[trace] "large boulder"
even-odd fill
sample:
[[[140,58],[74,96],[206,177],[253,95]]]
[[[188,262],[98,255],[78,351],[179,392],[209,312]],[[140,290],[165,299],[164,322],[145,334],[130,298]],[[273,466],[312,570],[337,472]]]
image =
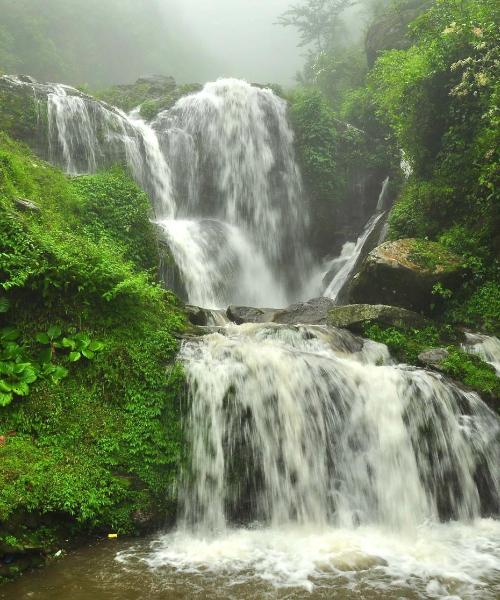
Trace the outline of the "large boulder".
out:
[[[375,323],[385,326],[392,326],[400,328],[423,328],[431,323],[419,314],[413,312],[399,307],[384,305],[356,304],[351,305],[339,306],[330,309],[327,318],[327,324],[335,327],[348,329],[356,333],[362,333],[364,325],[368,323]]]
[[[443,348],[435,348],[419,354],[418,357],[419,362],[424,366],[436,369],[441,370],[441,364],[449,357],[449,353],[447,349]]]
[[[270,322],[282,324],[295,325],[301,324],[306,325],[311,325],[326,324],[328,312],[335,305],[334,301],[329,298],[323,297],[318,297],[305,302],[294,304],[284,309],[260,308],[233,305],[228,307],[226,314],[229,319],[236,324],[251,323],[263,323]]]
[[[334,301],[329,298],[321,297],[304,302],[292,305],[285,309],[277,311],[274,316],[273,322],[283,324],[298,324],[313,325],[326,324],[328,312],[335,305]]]
[[[368,255],[359,272],[352,280],[349,291],[349,300],[354,303],[381,304],[400,307],[424,313],[435,312],[445,296],[459,288],[463,282],[465,270],[461,259],[437,243],[413,239],[402,239],[384,243],[376,248]]]
[[[237,324],[250,323],[261,323],[273,321],[274,316],[278,309],[266,308],[260,308],[241,306],[232,305],[227,308],[226,315],[229,319],[229,320]]]

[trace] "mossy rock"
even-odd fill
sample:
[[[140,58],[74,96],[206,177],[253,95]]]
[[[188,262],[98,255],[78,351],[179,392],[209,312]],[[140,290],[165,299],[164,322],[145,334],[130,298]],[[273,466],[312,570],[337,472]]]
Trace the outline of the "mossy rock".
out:
[[[0,80],[0,129],[16,139],[30,145],[37,154],[46,157],[47,117],[47,98],[36,96],[32,88],[28,85],[17,85],[8,76],[2,76]],[[23,83],[30,83],[31,77],[26,79]]]
[[[427,319],[418,314],[399,307],[384,305],[356,304],[340,306],[331,309],[328,314],[327,321],[328,325],[340,328],[345,328],[357,333],[362,333],[366,324],[371,323],[376,323],[385,326],[392,326],[405,329],[426,327],[430,323]]]
[[[396,306],[423,313],[435,315],[443,304],[443,299],[451,296],[462,285],[466,272],[460,257],[450,252],[438,243],[414,239],[402,239],[384,243],[373,250],[363,264],[360,271],[352,281],[349,292],[350,301],[354,303],[382,304]]]

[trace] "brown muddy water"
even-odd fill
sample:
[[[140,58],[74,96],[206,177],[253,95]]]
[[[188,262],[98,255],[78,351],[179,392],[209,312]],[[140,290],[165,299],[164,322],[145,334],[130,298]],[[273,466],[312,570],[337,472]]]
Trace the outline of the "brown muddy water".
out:
[[[106,540],[53,561],[46,568],[30,573],[0,589],[0,600],[186,600],[194,598],[220,600],[286,599],[389,600],[445,599],[496,600],[500,597],[500,525],[497,521],[484,520],[470,525],[450,524],[433,525],[405,536],[368,528],[352,531],[336,529],[316,530],[293,528],[283,530],[263,529],[232,530],[217,538],[207,539],[174,533],[138,541]]]

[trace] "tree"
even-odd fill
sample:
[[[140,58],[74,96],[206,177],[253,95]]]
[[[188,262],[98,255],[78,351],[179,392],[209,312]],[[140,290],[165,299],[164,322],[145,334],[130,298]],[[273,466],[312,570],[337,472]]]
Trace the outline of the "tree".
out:
[[[331,49],[335,42],[335,35],[341,22],[340,15],[347,9],[357,3],[357,0],[306,0],[301,4],[297,4],[293,6],[279,17],[277,23],[286,27],[291,26],[296,27],[299,31],[301,39],[301,46],[306,46],[314,43],[317,53],[324,52]]]

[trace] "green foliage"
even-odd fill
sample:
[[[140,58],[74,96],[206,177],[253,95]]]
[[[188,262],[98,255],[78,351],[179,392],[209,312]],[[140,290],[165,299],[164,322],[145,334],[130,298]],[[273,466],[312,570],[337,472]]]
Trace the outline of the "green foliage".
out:
[[[500,413],[500,404],[498,401],[500,398],[500,379],[496,374],[494,368],[487,364],[478,357],[464,352],[456,348],[449,348],[450,355],[442,364],[442,368],[446,374],[485,395],[494,397],[497,401],[497,409]]]
[[[420,330],[414,329],[404,329],[392,327],[384,328],[376,324],[365,326],[364,335],[373,340],[387,345],[392,354],[400,361],[415,365],[419,364],[418,357],[421,353],[437,347],[445,346],[449,353],[448,358],[440,364],[440,368],[447,375],[482,394],[485,398],[493,402],[500,412],[500,380],[496,375],[495,370],[477,356],[465,352],[457,345],[460,339],[457,333],[450,327],[428,327]]]
[[[414,239],[411,242],[408,255],[408,259],[421,268],[434,272],[447,272],[456,270],[461,264],[460,258],[455,254],[446,249],[445,247],[438,243],[425,240]]]
[[[370,74],[367,91],[376,107],[376,114],[390,129],[394,138],[413,168],[413,172],[390,216],[390,238],[415,237],[435,239],[462,257],[471,275],[460,294],[449,305],[448,317],[454,321],[459,319],[473,327],[485,327],[490,331],[498,327],[495,317],[485,304],[481,304],[485,316],[480,313],[477,300],[471,300],[488,281],[494,287],[498,286],[500,240],[498,236],[500,208],[498,189],[500,126],[498,107],[500,72],[500,57],[497,39],[499,13],[497,3],[491,0],[437,0],[429,11],[420,16],[411,27],[415,44],[407,50],[392,50],[381,56]]]
[[[393,327],[383,328],[376,324],[365,326],[364,333],[365,337],[386,345],[397,359],[407,363],[414,364],[418,363],[418,355],[423,352],[439,345],[440,337],[440,333],[436,327],[429,327],[419,330],[415,329],[405,330]]]
[[[168,93],[157,98],[151,98],[146,100],[141,104],[140,111],[141,117],[146,120],[152,120],[161,112],[172,108],[181,97],[200,91],[202,87],[200,84],[184,84],[177,87],[169,93]]]
[[[339,137],[338,128],[334,113],[319,90],[305,88],[297,90],[291,98],[290,115],[296,135],[296,143],[303,170],[303,174],[308,186],[318,198],[330,200],[335,194],[338,188],[337,169],[336,159],[337,155],[337,146]]]
[[[132,262],[141,269],[155,269],[158,263],[158,256],[156,240],[149,220],[150,208],[149,198],[118,168],[111,171],[76,178],[73,182],[74,187],[82,198],[81,213],[81,220],[84,225],[86,233],[98,243],[109,241],[115,246],[119,246],[123,248],[124,257]]]
[[[155,265],[156,250],[147,199],[119,169],[72,179],[34,157],[26,148],[0,134],[0,316],[5,340],[1,345],[1,357],[15,364],[18,392],[25,394],[21,402],[13,402],[2,408],[0,456],[0,522],[32,524],[22,534],[32,538],[34,529],[44,522],[55,536],[56,528],[50,517],[57,513],[57,523],[64,523],[62,535],[87,533],[93,529],[133,533],[139,527],[137,514],[154,524],[175,508],[174,482],[182,454],[180,411],[184,390],[184,374],[174,361],[178,346],[177,335],[186,325],[175,297],[156,283],[152,269]],[[15,202],[17,196],[35,201],[41,211],[18,211]],[[17,535],[21,528],[13,525],[8,535]]]
[[[450,321],[455,322],[462,323],[471,327],[478,328],[493,335],[500,336],[500,283],[496,280],[494,281],[488,281],[477,287],[472,284],[473,292],[464,296],[459,296],[450,306],[448,317]]]

